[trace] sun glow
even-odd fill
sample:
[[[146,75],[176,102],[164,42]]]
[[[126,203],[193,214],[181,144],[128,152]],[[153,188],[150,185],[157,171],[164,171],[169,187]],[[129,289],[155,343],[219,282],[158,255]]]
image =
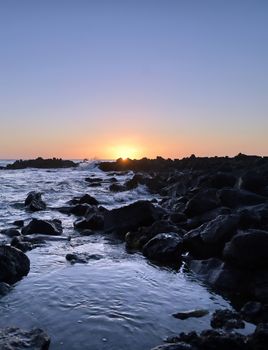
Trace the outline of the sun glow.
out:
[[[140,157],[140,151],[137,147],[125,145],[121,145],[113,147],[112,152],[112,157],[115,159],[121,158],[124,160],[126,160],[128,158],[132,159],[136,159]]]

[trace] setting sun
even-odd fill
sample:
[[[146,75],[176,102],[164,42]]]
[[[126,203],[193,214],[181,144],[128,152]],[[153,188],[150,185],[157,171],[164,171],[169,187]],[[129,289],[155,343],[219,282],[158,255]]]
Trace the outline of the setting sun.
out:
[[[140,151],[137,147],[126,145],[120,145],[113,147],[111,150],[111,154],[114,159],[120,158],[124,159],[124,160],[128,158],[132,159],[139,158],[140,156]]]

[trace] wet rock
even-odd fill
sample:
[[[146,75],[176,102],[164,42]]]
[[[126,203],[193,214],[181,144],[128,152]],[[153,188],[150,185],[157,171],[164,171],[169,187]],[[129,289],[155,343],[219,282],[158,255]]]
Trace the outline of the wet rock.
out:
[[[74,227],[77,229],[82,229],[99,230],[103,229],[104,224],[104,220],[102,215],[97,214],[94,214],[90,215],[86,218],[80,219],[74,222]]]
[[[8,164],[5,169],[15,169],[36,168],[45,169],[56,168],[64,168],[77,167],[78,165],[79,164],[72,162],[74,161],[66,160],[62,160],[61,158],[43,159],[42,157],[38,157],[38,158],[30,160],[17,160],[12,164]]]
[[[221,172],[217,172],[216,174],[209,175],[202,179],[201,180],[199,183],[200,186],[205,186],[209,188],[215,188],[220,189],[226,187],[232,187],[235,185],[236,181],[237,180],[235,175],[228,173]]]
[[[154,222],[151,226],[147,227],[141,227],[136,231],[132,231],[127,233],[125,237],[126,244],[128,248],[133,249],[141,249],[147,242],[158,234],[160,233],[171,232],[175,232],[181,235],[182,236],[185,232],[184,230],[180,229],[179,229],[173,224],[167,220],[161,220]]]
[[[13,225],[19,227],[20,228],[24,226],[24,220],[17,220],[13,222]]]
[[[268,338],[268,323],[262,323],[258,324],[255,330],[255,331],[249,339],[249,345],[252,350],[267,350]]]
[[[257,323],[264,322],[268,322],[268,305],[264,305],[257,301],[249,301],[241,308],[240,312],[244,319],[249,322]]]
[[[52,220],[46,220],[32,219],[28,225],[22,228],[22,235],[37,234],[55,235],[59,235],[63,233],[61,221],[56,219]]]
[[[209,314],[209,311],[205,309],[197,309],[195,310],[183,311],[176,313],[172,315],[173,317],[178,319],[183,320],[190,318],[200,318],[205,316]]]
[[[247,229],[252,228],[266,230],[268,231],[268,203],[264,203],[259,205],[247,207],[248,208],[242,208],[237,210],[238,214],[239,214],[240,218],[239,226],[243,229]]]
[[[94,211],[95,210],[93,206],[91,205],[84,203],[86,204],[78,204],[70,208],[70,213],[71,213],[77,216],[85,216],[89,214],[89,213]]]
[[[239,188],[249,191],[258,193],[262,193],[262,190],[268,185],[268,181],[266,177],[262,174],[255,171],[249,171],[244,174],[243,174],[239,180]]]
[[[9,246],[2,245],[0,248],[0,282],[4,282],[10,284],[16,283],[18,281],[28,274],[30,269],[30,262],[28,257],[21,251],[13,247]]]
[[[29,242],[25,242],[23,239],[23,237],[14,237],[11,241],[10,243],[11,245],[12,246],[22,251],[22,252],[26,252],[33,249],[33,247],[31,243]]]
[[[200,279],[215,289],[232,293],[242,293],[245,295],[249,294],[251,291],[250,283],[248,282],[252,280],[252,275],[248,272],[246,273],[242,270],[229,266],[221,260],[216,258],[212,258],[205,260],[192,260],[188,263],[191,270],[198,275]]]
[[[99,260],[103,258],[103,256],[98,254],[79,253],[78,253],[68,253],[65,258],[67,258],[65,259],[73,264],[76,263],[86,263],[91,260]]]
[[[76,205],[77,204],[83,204],[94,205],[98,205],[99,203],[96,198],[93,197],[88,194],[86,194],[81,197],[75,197],[68,203]]]
[[[135,174],[132,178],[126,181],[124,185],[125,186],[127,190],[131,190],[137,188],[139,184],[144,184],[146,183],[146,179],[140,174]]]
[[[89,183],[100,183],[104,180],[102,178],[94,177],[88,177],[84,179],[86,180],[85,181]]]
[[[138,227],[144,226],[148,226],[157,220],[160,219],[163,214],[163,210],[154,206],[151,202],[147,201],[138,201],[132,204],[108,211],[104,212],[104,229],[109,232],[113,231],[120,234],[125,234],[129,231],[138,229]]]
[[[172,341],[174,343],[167,344],[160,347],[154,348],[154,350],[164,349],[167,350],[185,349],[194,350],[253,350],[252,348],[248,348],[247,343],[248,337],[237,333],[233,333],[220,331],[210,330],[206,330],[198,334],[195,332],[191,332],[187,334],[183,333],[176,337],[169,338],[168,341]],[[180,347],[188,345],[188,348]],[[178,348],[174,347],[178,344]]]
[[[127,188],[123,185],[117,183],[113,183],[109,186],[109,190],[113,192],[122,192],[127,190]]]
[[[229,189],[225,189],[219,190],[218,195],[222,205],[232,208],[235,208],[243,206],[261,204],[259,203],[264,203],[267,199],[264,197],[254,193],[243,190],[235,189]]]
[[[200,226],[200,227],[189,232],[184,236],[184,243],[186,247],[193,255],[198,257],[205,258],[216,256],[220,256],[224,247],[225,243],[230,240],[235,233],[240,219],[238,215],[219,215],[213,220]]]
[[[19,328],[12,328],[8,328],[0,329],[0,350],[23,350],[27,349],[32,350],[48,350],[50,343],[50,339],[48,335],[42,330],[37,328],[30,330],[23,330]]]
[[[21,235],[19,231],[17,229],[13,228],[9,228],[9,229],[0,230],[2,231],[0,233],[5,235],[11,238],[14,237],[19,236]]]
[[[219,204],[216,195],[216,191],[212,189],[205,189],[193,196],[193,198],[188,201],[186,205],[184,213],[189,217],[191,217],[202,214],[213,209],[214,209],[219,206]]]
[[[183,249],[183,241],[181,237],[179,237],[177,233],[172,232],[170,233],[161,233],[157,235],[146,243],[143,247],[142,251],[145,256],[151,260],[163,263],[179,263],[181,260],[181,256]]]
[[[255,269],[263,267],[268,267],[268,232],[260,230],[251,229],[247,231],[242,231],[233,237],[231,241],[226,244],[224,251],[224,258],[231,263],[238,266],[250,269]]]
[[[171,344],[166,344],[155,347],[151,350],[198,350],[197,348],[189,344],[187,344],[183,342],[177,342],[179,343]]]
[[[0,282],[0,297],[4,296],[9,293],[10,289],[11,291],[11,286],[8,284],[4,282]]]
[[[230,330],[236,328],[236,329],[245,328],[245,324],[242,319],[240,314],[237,312],[226,309],[221,309],[223,310],[216,310],[213,314],[211,320],[211,326],[214,328],[223,328],[227,330]]]
[[[34,212],[37,211],[45,210],[46,209],[46,205],[44,201],[42,199],[42,193],[33,191],[28,194],[24,204],[27,209]]]

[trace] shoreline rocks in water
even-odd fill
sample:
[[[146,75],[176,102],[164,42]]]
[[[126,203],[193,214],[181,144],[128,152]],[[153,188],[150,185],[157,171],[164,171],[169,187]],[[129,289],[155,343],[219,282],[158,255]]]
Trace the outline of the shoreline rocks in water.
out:
[[[30,261],[28,257],[20,250],[10,246],[4,245],[0,245],[0,282],[4,282],[9,284],[13,284],[20,280],[29,273],[30,269]]]
[[[19,328],[11,327],[7,327],[9,328],[0,329],[0,350],[22,350],[26,349],[39,350],[48,350],[50,343],[50,339],[48,335],[42,330],[37,328],[30,330],[23,330]]]
[[[76,167],[79,165],[78,164],[70,160],[64,160],[60,158],[44,159],[41,157],[37,157],[39,158],[28,160],[17,160],[13,163],[8,165],[4,168],[2,169],[13,169],[15,170],[20,169],[31,168],[48,169],[67,168]]]

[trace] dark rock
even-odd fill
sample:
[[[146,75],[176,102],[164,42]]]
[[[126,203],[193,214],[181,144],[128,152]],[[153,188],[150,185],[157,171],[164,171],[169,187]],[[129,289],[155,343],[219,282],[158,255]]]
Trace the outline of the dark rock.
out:
[[[24,220],[17,220],[13,222],[13,226],[14,225],[20,228],[24,226]]]
[[[39,211],[44,210],[46,209],[46,205],[44,201],[42,199],[42,194],[38,192],[33,191],[28,194],[24,204],[27,209],[34,212],[35,211]]]
[[[161,233],[157,235],[146,243],[143,247],[142,251],[145,256],[151,260],[163,263],[179,263],[181,260],[181,256],[183,248],[183,240],[179,237],[177,233],[172,232],[170,233]]]
[[[125,186],[127,190],[131,190],[137,188],[138,185],[141,184],[145,184],[145,180],[146,181],[141,174],[135,174],[132,178],[126,181],[124,185]]]
[[[183,213],[173,213],[171,214],[170,215],[170,220],[174,223],[176,224],[186,221],[187,219],[186,215]]]
[[[189,265],[190,269],[198,275],[200,279],[217,290],[225,291],[231,293],[242,293],[246,295],[250,293],[250,286],[249,281],[253,278],[250,274],[243,271],[229,266],[225,263],[219,259],[215,258],[211,258],[206,260],[190,260]]]
[[[169,338],[168,341],[171,341],[175,343],[166,344],[166,348],[164,345],[162,347],[154,348],[154,350],[163,349],[172,350],[181,349],[185,350],[188,348],[180,348],[181,344],[183,346],[189,345],[189,350],[255,350],[247,346],[248,337],[237,333],[233,333],[220,331],[210,330],[205,330],[198,335],[196,332],[191,332],[187,334],[183,333],[176,337]],[[178,344],[178,348],[174,347]]]
[[[36,168],[41,168],[45,169],[56,168],[65,168],[76,167],[79,165],[69,160],[64,160],[55,158],[49,159],[44,159],[40,157],[37,158],[33,160],[18,160],[16,161],[12,164],[8,164],[5,169],[15,169]]]
[[[48,350],[50,343],[50,339],[48,335],[44,331],[40,329],[24,330],[17,328],[8,328],[0,329],[0,350],[23,350],[27,349],[32,350]]]
[[[17,229],[13,228],[9,228],[9,229],[0,230],[2,231],[0,233],[5,235],[11,238],[16,236],[20,236],[21,235],[20,233]]]
[[[264,197],[254,193],[243,190],[235,189],[229,189],[225,189],[219,190],[218,195],[222,205],[232,208],[233,208],[250,205],[254,205],[262,203],[268,200]]]
[[[262,191],[268,184],[268,179],[262,174],[255,171],[249,171],[240,177],[239,182],[239,188],[249,191],[258,193],[262,193]]]
[[[95,210],[94,209],[91,205],[87,204],[78,204],[70,208],[70,213],[71,213],[77,216],[85,216],[91,212]]]
[[[125,234],[129,231],[133,230],[137,230],[138,227],[144,226],[148,226],[158,219],[163,215],[163,211],[154,206],[153,204],[148,201],[138,201],[132,204],[108,211],[104,213],[104,229],[109,232],[113,231],[121,234]]]
[[[200,226],[200,227],[189,232],[184,236],[184,243],[186,248],[195,256],[203,258],[206,258],[214,256],[220,256],[224,247],[225,243],[230,240],[235,233],[238,226],[239,220],[239,215],[219,215],[213,220]]]
[[[264,321],[268,322],[268,310],[264,310],[266,309],[260,302],[256,301],[249,301],[241,308],[240,312],[244,319],[249,322],[258,322],[258,323],[265,318],[267,319]]]
[[[262,267],[268,267],[268,232],[259,230],[251,229],[247,231],[242,231],[233,237],[231,241],[226,244],[224,251],[224,258],[231,263],[237,266],[252,269],[256,269]]]
[[[11,245],[12,246],[22,251],[22,252],[26,252],[33,249],[33,247],[31,243],[29,242],[24,242],[22,238],[24,237],[14,237],[11,241],[10,243]]]
[[[77,263],[86,263],[90,260],[99,260],[103,258],[104,257],[98,254],[79,253],[68,253],[66,256],[66,260],[71,262],[72,264]]]
[[[209,314],[209,311],[204,309],[195,309],[197,310],[192,310],[179,312],[175,314],[173,314],[173,318],[174,317],[178,319],[183,320],[194,317],[194,318],[198,318],[203,317]]]
[[[160,233],[171,232],[175,232],[181,235],[185,233],[182,229],[178,229],[175,225],[171,223],[167,220],[161,220],[154,222],[151,226],[147,227],[141,227],[136,231],[132,231],[127,233],[125,237],[125,240],[128,248],[135,249],[141,249],[147,242],[158,234]]]
[[[109,190],[113,192],[122,192],[127,190],[127,188],[123,185],[117,183],[113,183],[109,186]]]
[[[232,187],[235,185],[236,181],[236,176],[232,174],[228,173],[221,172],[217,172],[217,173],[212,175],[206,176],[205,177],[199,185],[201,186],[204,185],[207,187],[211,188],[215,188],[220,189],[226,187]]]
[[[104,220],[102,215],[97,214],[93,214],[84,219],[80,219],[74,222],[74,227],[77,229],[82,229],[99,230],[103,229],[104,224]]]
[[[100,183],[104,180],[102,178],[94,177],[88,177],[84,179],[86,180],[85,181],[89,183]]]
[[[188,344],[181,342],[177,342],[179,343],[171,344],[166,344],[155,347],[151,350],[198,350],[197,348],[189,344]]]
[[[75,204],[73,205],[80,204],[85,204],[94,205],[98,205],[99,203],[96,199],[88,194],[86,194],[81,197],[74,197],[70,202],[70,204]]]
[[[211,326],[214,328],[223,328],[227,330],[234,329],[245,328],[245,324],[242,319],[240,314],[237,312],[226,309],[221,309],[215,311],[212,316],[211,322]]]
[[[249,339],[249,344],[252,350],[267,350],[268,338],[268,323],[262,323],[258,324],[255,330],[255,331]]]
[[[185,208],[185,214],[189,217],[191,217],[202,214],[219,206],[218,199],[217,201],[216,195],[216,191],[212,189],[207,189],[201,191],[195,195],[194,194],[193,198],[188,201]]]
[[[22,228],[22,233],[23,235],[36,234],[57,235],[58,235],[62,234],[63,230],[62,229],[61,221],[56,219],[52,220],[46,220],[32,219],[30,223],[26,226]]]
[[[18,281],[28,274],[30,269],[30,262],[27,256],[21,251],[13,247],[9,246],[5,246],[1,245],[0,248],[0,282],[4,282],[10,284],[16,283]]]
[[[0,282],[0,297],[4,296],[9,293],[10,289],[11,291],[11,286],[8,284],[4,282]]]

